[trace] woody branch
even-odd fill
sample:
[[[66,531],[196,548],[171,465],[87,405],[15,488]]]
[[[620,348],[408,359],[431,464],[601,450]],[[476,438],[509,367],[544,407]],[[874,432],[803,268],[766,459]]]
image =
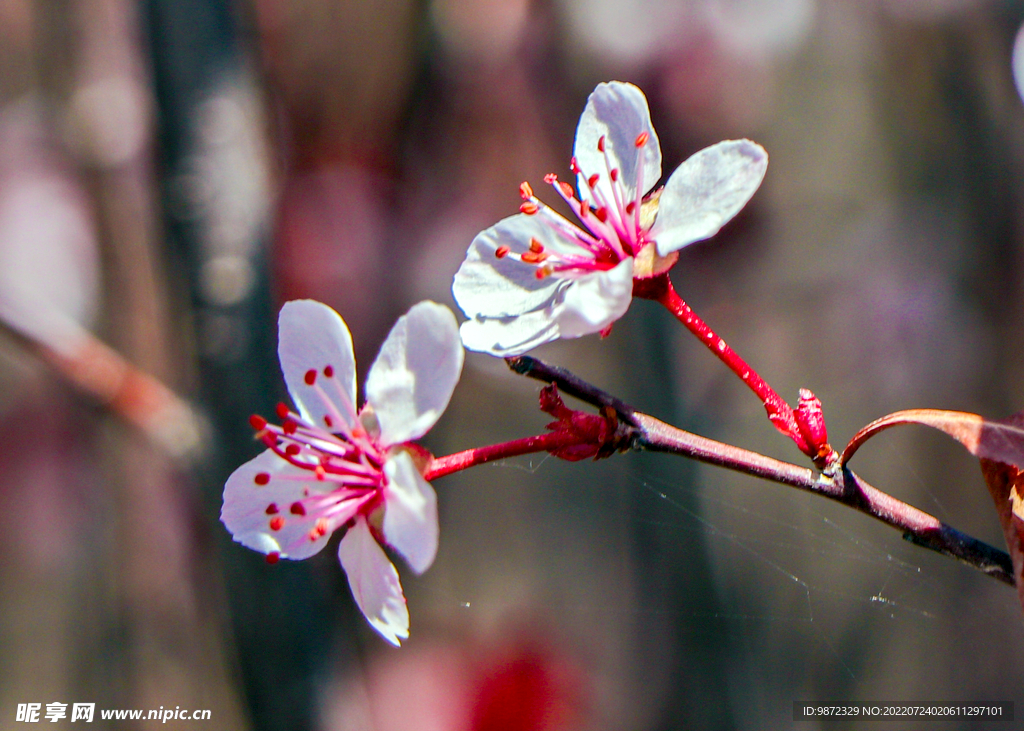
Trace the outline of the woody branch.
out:
[[[550,366],[530,356],[505,358],[512,371],[545,383],[556,384],[559,390],[599,408],[614,408],[623,429],[629,430],[630,445],[635,449],[675,454],[793,487],[839,502],[902,532],[904,539],[962,562],[1008,585],[1014,585],[1012,562],[1008,554],[952,527],[937,518],[874,487],[846,468],[823,473],[690,433],[672,426],[639,411],[564,369]]]

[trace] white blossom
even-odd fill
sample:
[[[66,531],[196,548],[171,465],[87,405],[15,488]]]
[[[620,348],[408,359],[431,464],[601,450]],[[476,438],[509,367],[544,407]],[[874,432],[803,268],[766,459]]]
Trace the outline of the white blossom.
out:
[[[519,354],[546,342],[604,331],[630,307],[634,279],[661,273],[673,264],[680,248],[712,236],[744,206],[762,182],[767,164],[767,153],[750,140],[724,141],[696,153],[676,169],[660,192],[650,195],[661,175],[661,151],[644,95],[636,86],[621,82],[600,83],[590,96],[577,128],[571,168],[576,177],[576,189],[549,173],[545,179],[578,216],[578,226],[541,202],[526,182],[520,188],[523,199],[519,214],[506,218],[476,236],[453,282],[453,296],[469,320],[460,327],[465,347],[501,356]],[[652,207],[644,204],[657,199],[657,215],[651,215]]]
[[[235,540],[266,555],[268,562],[309,557],[322,549],[335,529],[345,529],[338,553],[357,604],[372,626],[395,646],[408,637],[409,617],[399,577],[381,544],[394,548],[417,574],[431,566],[439,544],[436,494],[421,474],[406,443],[424,436],[444,411],[460,375],[464,356],[454,315],[447,308],[431,302],[418,303],[394,325],[369,373],[366,384],[367,404],[357,412],[355,364],[350,333],[342,318],[330,307],[309,299],[286,303],[279,317],[279,359],[297,413],[279,405],[280,427],[253,416],[254,424],[268,449],[236,470],[226,482],[221,518]]]

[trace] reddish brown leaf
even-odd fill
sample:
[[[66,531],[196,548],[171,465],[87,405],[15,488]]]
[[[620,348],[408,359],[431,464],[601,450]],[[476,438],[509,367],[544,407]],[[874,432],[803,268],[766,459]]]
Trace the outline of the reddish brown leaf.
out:
[[[995,504],[1013,564],[1013,572],[1019,600],[1024,609],[1024,521],[1020,516],[1021,497],[1024,492],[1024,472],[1011,465],[981,458],[981,468],[990,493]]]
[[[901,424],[921,424],[940,430],[958,441],[974,455],[980,458],[1008,464],[1024,469],[1024,419],[1020,415],[1004,420],[989,420],[972,413],[926,409],[916,409],[897,412],[878,419],[860,430],[850,441],[840,459],[841,464],[848,462],[863,443],[881,431]]]
[[[921,409],[897,412],[881,418],[863,428],[853,437],[841,456],[840,462],[845,465],[864,442],[883,430],[902,424],[921,424],[938,429],[958,441],[979,459],[984,477],[998,514],[1013,564],[1013,572],[1021,604],[1024,609],[1024,411],[1004,420],[989,420],[973,413]]]

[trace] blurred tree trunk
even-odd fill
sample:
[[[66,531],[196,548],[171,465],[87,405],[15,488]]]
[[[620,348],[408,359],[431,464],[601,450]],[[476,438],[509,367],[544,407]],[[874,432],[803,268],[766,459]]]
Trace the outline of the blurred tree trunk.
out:
[[[199,505],[192,480],[138,432],[111,418],[97,415],[100,487],[109,493],[108,513],[97,517],[113,528],[95,568],[110,588],[106,609],[114,616],[82,616],[73,624],[100,624],[97,636],[103,646],[68,653],[69,662],[86,665],[74,672],[114,677],[114,689],[98,689],[114,707],[210,709],[218,728],[231,729],[246,727],[229,666],[224,637],[223,595],[216,567],[198,520]],[[37,27],[43,32],[39,52],[46,94],[56,100],[54,122],[84,171],[98,221],[104,291],[104,339],[137,366],[179,391],[190,387],[190,343],[173,315],[180,304],[173,301],[161,244],[161,224],[157,214],[155,178],[151,159],[153,106],[135,5],[124,0],[82,0],[72,3],[39,1]]]

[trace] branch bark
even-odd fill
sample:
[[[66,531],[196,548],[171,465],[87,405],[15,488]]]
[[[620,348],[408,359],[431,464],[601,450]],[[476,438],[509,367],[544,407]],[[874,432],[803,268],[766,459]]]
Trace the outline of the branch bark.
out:
[[[530,356],[520,356],[505,359],[513,371],[542,382],[556,384],[559,390],[599,408],[609,406],[615,409],[624,427],[632,430],[631,443],[634,449],[671,453],[811,492],[843,504],[901,531],[905,540],[960,561],[1008,585],[1015,585],[1012,562],[1007,553],[959,531],[933,516],[874,487],[846,468],[826,474],[684,431],[645,414],[562,368],[550,366]]]

